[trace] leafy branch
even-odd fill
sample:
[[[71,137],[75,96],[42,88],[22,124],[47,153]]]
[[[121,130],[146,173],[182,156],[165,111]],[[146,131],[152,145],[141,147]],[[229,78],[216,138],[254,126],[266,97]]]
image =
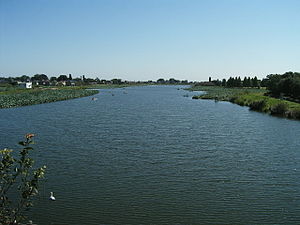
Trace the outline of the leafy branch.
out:
[[[44,177],[46,166],[43,166],[37,169],[33,170],[34,160],[28,155],[33,149],[30,145],[34,144],[33,140],[34,134],[28,134],[24,136],[26,140],[18,143],[23,147],[19,152],[19,157],[14,157],[11,149],[6,149],[0,150],[1,159],[0,166],[0,225],[6,225],[17,224],[25,219],[24,211],[29,209],[32,205],[32,198],[38,194],[38,190],[39,184],[40,179]]]

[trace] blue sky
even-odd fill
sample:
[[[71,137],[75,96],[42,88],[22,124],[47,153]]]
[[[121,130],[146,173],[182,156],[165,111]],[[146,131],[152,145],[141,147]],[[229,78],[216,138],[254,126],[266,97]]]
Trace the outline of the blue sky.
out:
[[[271,73],[283,73],[287,71],[300,71],[300,1],[294,0],[142,0],[0,0],[0,76],[19,76],[25,74],[31,76],[37,73],[46,73],[49,77],[70,73],[75,77],[84,74],[88,77],[98,77],[102,79],[119,78],[129,80],[155,80],[159,78],[170,78],[194,80],[207,80],[209,76],[216,78],[227,78],[231,76],[257,76],[261,78]]]

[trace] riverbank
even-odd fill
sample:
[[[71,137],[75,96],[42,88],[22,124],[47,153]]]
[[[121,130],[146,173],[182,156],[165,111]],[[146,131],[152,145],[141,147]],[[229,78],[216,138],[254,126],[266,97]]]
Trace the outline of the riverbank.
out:
[[[72,87],[68,88],[45,88],[23,89],[10,89],[0,92],[0,108],[8,108],[15,107],[32,105],[37,104],[47,103],[65,100],[94,95],[100,92],[97,90],[88,90],[84,88]]]
[[[193,96],[193,99],[212,99],[216,101],[227,101],[243,106],[248,106],[252,110],[267,113],[271,115],[279,116],[288,118],[293,119],[300,119],[300,104],[293,102],[285,100],[274,98],[266,95],[267,91],[265,89],[249,88],[227,88],[215,86],[194,86],[188,89],[194,91],[202,91],[206,92],[202,95]]]

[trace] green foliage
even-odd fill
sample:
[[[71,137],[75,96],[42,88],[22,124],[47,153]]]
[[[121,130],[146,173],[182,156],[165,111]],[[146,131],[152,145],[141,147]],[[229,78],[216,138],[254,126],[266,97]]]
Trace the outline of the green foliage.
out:
[[[269,113],[273,115],[277,115],[282,116],[289,118],[296,119],[300,119],[300,104],[295,102],[288,101],[267,96],[266,95],[267,91],[263,89],[251,88],[228,88],[212,86],[211,87],[205,86],[194,86],[189,90],[202,91],[206,92],[202,95],[194,96],[193,99],[212,99],[222,101],[229,101],[242,106],[248,106],[252,110]]]
[[[57,81],[67,81],[68,79],[67,75],[60,75],[57,79]]]
[[[198,99],[196,98],[205,99],[216,99],[220,101],[229,101],[233,102],[233,97],[234,99],[236,95],[237,96],[247,93],[259,93],[264,94],[266,91],[262,89],[252,88],[228,88],[224,87],[208,86],[193,86],[193,87],[188,89],[188,90],[195,91],[203,91],[206,93],[204,94],[199,96],[195,96],[192,98]]]
[[[96,90],[89,90],[76,88],[70,89],[41,89],[13,91],[2,94],[0,94],[0,108],[8,108],[13,107],[30,105],[37,104],[46,103],[64,100],[81,97],[92,95],[99,92]]]
[[[288,109],[288,105],[286,103],[282,102],[279,103],[271,107],[270,112],[271,110],[271,114],[276,115],[285,115],[287,113]]]
[[[285,96],[300,100],[300,73],[287,72],[287,73],[281,75],[277,74],[272,74],[268,75],[266,79],[265,78],[264,83],[266,83],[267,88],[270,92],[270,94],[277,97],[280,96]]]
[[[251,110],[260,111],[264,111],[265,106],[266,108],[266,104],[267,104],[265,99],[260,99],[262,100],[252,101],[249,105],[249,106]]]
[[[43,74],[36,74],[32,77],[32,81],[43,81],[48,80],[48,79],[47,75]]]
[[[223,87],[225,83],[227,85],[225,86],[231,88],[234,87],[248,87],[246,88],[253,87],[260,87],[260,82],[256,76],[253,78],[248,77],[244,77],[243,82],[240,77],[230,77],[226,82],[226,79],[223,79],[222,84]]]
[[[5,149],[0,151],[1,158],[0,167],[0,225],[4,225],[17,224],[25,219],[24,211],[28,209],[32,206],[32,198],[38,194],[39,181],[44,175],[46,167],[44,166],[37,169],[33,170],[34,160],[29,157],[29,153],[34,149],[29,145],[33,144],[32,139],[34,135],[32,134],[28,134],[25,136],[26,140],[18,143],[24,148],[19,151],[19,157],[14,157],[12,153],[13,151],[9,149]],[[11,197],[12,196],[14,197],[12,202]]]

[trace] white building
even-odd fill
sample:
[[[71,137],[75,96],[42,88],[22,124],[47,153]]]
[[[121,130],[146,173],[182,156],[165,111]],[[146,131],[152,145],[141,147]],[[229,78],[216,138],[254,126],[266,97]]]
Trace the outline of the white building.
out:
[[[19,82],[19,87],[28,89],[32,88],[32,82],[21,82],[20,84]]]

